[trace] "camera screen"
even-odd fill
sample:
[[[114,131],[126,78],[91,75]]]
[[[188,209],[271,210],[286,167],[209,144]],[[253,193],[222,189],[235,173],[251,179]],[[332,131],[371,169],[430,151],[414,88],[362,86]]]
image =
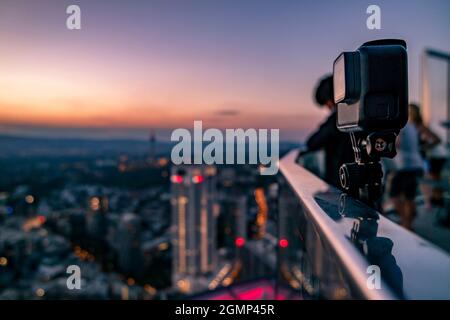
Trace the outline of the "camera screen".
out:
[[[341,102],[345,97],[346,86],[345,85],[345,63],[344,54],[341,54],[339,58],[336,60],[334,64],[333,77],[334,97],[335,103]]]

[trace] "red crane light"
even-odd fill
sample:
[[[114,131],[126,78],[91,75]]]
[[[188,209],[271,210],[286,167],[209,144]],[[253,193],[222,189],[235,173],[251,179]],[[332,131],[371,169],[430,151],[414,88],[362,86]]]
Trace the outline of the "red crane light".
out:
[[[245,244],[245,239],[242,237],[237,237],[235,240],[235,245],[238,247],[243,247]]]
[[[192,181],[194,184],[198,184],[203,182],[204,180],[203,176],[201,175],[195,175],[197,176],[193,176]]]
[[[279,246],[282,248],[287,248],[289,244],[288,240],[286,239],[280,239],[279,242]]]
[[[38,215],[40,216],[37,216],[37,218],[40,224],[44,224],[46,221],[46,217],[42,215]]]
[[[181,184],[183,181],[183,177],[180,175],[172,175],[171,178],[171,182],[175,184]]]

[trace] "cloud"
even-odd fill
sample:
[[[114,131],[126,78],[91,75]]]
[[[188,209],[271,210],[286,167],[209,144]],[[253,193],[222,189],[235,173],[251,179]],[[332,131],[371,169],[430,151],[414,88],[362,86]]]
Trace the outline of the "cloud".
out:
[[[215,115],[220,116],[228,117],[231,116],[236,116],[240,114],[240,111],[233,109],[223,109],[215,112]]]

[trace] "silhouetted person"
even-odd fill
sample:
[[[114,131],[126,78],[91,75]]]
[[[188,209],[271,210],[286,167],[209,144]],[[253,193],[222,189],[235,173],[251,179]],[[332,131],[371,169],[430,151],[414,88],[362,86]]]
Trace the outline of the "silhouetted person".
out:
[[[325,76],[319,83],[316,89],[315,96],[316,103],[320,106],[325,106],[331,113],[327,119],[319,128],[319,129],[308,138],[306,143],[308,151],[314,151],[322,149],[325,151],[325,181],[339,188],[341,187],[339,177],[339,169],[341,165],[345,163],[354,162],[354,155],[349,134],[339,131],[336,126],[337,118],[336,106],[334,102],[333,81],[332,76]]]

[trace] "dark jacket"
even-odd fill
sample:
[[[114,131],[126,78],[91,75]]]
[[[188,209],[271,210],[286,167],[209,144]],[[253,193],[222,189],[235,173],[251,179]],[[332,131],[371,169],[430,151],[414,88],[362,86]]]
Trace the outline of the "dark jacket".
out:
[[[307,145],[308,151],[315,151],[321,149],[325,149],[325,181],[340,188],[339,173],[340,166],[344,163],[354,162],[354,155],[349,134],[339,131],[336,126],[337,113],[333,112],[324,123],[320,126],[318,130],[309,137],[306,143]]]

